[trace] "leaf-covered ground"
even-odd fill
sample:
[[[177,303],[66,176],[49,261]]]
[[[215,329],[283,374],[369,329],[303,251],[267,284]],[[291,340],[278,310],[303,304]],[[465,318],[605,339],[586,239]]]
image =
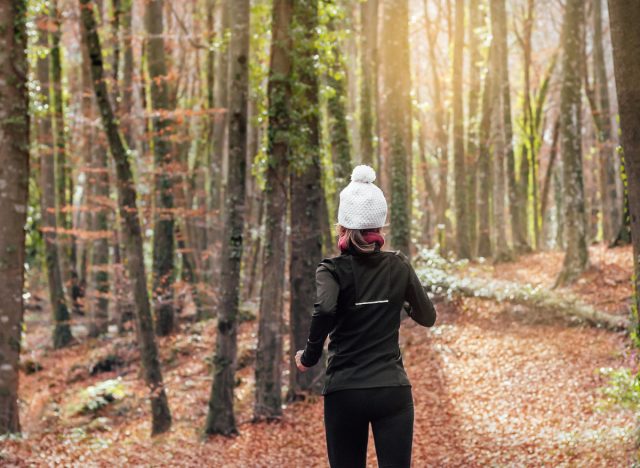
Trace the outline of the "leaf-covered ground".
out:
[[[414,466],[630,466],[635,456],[636,415],[631,410],[603,404],[601,389],[608,381],[600,369],[636,366],[626,335],[588,327],[567,327],[566,322],[535,316],[535,312],[475,298],[440,303],[438,325],[429,331],[405,320],[401,333],[404,363],[413,385],[415,409]],[[210,383],[209,362],[215,339],[213,322],[193,325],[184,324],[180,334],[159,341],[174,422],[172,432],[150,440],[149,410],[138,372],[140,362],[130,337],[88,341],[65,350],[53,351],[44,345],[46,328],[28,325],[24,360],[42,364],[42,370],[21,377],[21,408],[24,438],[0,441],[0,466],[123,466],[127,465],[172,466],[287,467],[327,466],[322,418],[323,405],[321,396],[288,406],[280,423],[251,423],[253,380],[253,350],[256,338],[256,321],[242,323],[240,337],[241,370],[236,402],[241,434],[234,438],[213,437],[203,441],[200,434],[204,420]],[[629,295],[630,249],[592,249],[593,268],[572,289],[586,300],[620,313]],[[497,266],[473,265],[474,273],[549,286],[562,261],[561,254],[545,253],[526,256],[516,262]],[[87,398],[86,388],[117,377],[124,396],[92,413],[77,412]],[[110,356],[116,367],[103,373],[89,365]],[[368,464],[377,467],[373,440],[370,436]]]

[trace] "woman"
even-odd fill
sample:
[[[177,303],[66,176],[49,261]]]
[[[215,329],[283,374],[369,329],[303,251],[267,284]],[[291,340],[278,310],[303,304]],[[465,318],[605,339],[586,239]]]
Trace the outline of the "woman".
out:
[[[306,347],[296,353],[296,365],[302,373],[318,362],[327,336],[330,332],[329,355],[324,388],[324,418],[329,460],[332,468],[365,467],[369,422],[372,426],[379,466],[390,467],[410,467],[414,415],[411,385],[404,369],[398,341],[401,312],[404,303],[409,316],[419,324],[429,328],[435,323],[436,312],[406,256],[399,252],[383,251],[384,239],[379,230],[386,222],[387,204],[382,192],[374,183],[375,171],[367,166],[358,166],[353,171],[350,184],[341,192],[338,219],[340,256],[323,260],[316,270],[317,297]]]

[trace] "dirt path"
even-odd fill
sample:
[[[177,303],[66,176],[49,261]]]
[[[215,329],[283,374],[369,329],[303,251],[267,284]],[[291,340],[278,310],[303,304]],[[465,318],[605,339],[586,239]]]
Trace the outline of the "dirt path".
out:
[[[429,331],[405,320],[401,334],[405,365],[413,385],[416,414],[414,445],[414,466],[629,466],[634,450],[632,436],[635,420],[631,412],[617,410],[597,411],[598,390],[605,380],[596,370],[602,367],[619,367],[627,362],[624,336],[590,328],[571,328],[551,323],[533,323],[491,302],[467,299],[455,304],[440,304],[438,326]],[[250,412],[250,367],[242,372],[244,394],[240,412],[241,435],[235,439],[213,438],[203,444],[197,435],[204,419],[209,381],[203,377],[203,365],[200,361],[213,340],[204,333],[205,338],[194,350],[202,355],[174,366],[166,374],[175,422],[173,432],[149,441],[147,408],[141,401],[129,403],[135,410],[112,422],[108,430],[80,432],[69,425],[48,433],[46,428],[33,429],[25,441],[4,443],[0,460],[18,465],[50,465],[52,461],[75,463],[84,466],[135,464],[154,466],[294,467],[327,466],[322,418],[323,404],[321,398],[289,406],[281,423],[252,424],[246,421]],[[377,466],[372,440],[370,436],[369,466]],[[252,324],[247,324],[242,336],[250,338]],[[172,344],[179,348],[179,339]]]

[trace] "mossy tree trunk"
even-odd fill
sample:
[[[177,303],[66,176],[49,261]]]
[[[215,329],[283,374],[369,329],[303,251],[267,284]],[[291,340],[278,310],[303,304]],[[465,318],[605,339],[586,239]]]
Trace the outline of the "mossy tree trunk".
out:
[[[351,171],[351,148],[347,118],[347,108],[346,83],[347,75],[343,56],[338,43],[337,43],[332,46],[333,57],[327,76],[327,84],[332,90],[328,98],[327,107],[329,119],[329,133],[332,152],[335,185],[337,194],[348,184]],[[328,27],[331,32],[340,27],[336,18],[332,15],[329,20]],[[319,137],[317,142],[311,144],[320,145]]]
[[[584,45],[583,40],[585,15],[584,2],[580,0],[568,0],[565,9],[562,36],[562,73],[560,115],[560,140],[563,169],[564,201],[564,212],[565,216],[564,229],[567,246],[562,270],[557,280],[558,285],[568,283],[576,279],[588,266],[588,258],[582,156],[581,127],[582,123],[581,86],[581,75]]]
[[[603,30],[602,25],[602,5],[605,0],[593,0],[593,18],[594,30],[593,45],[594,87],[597,100],[597,111],[599,123],[597,130],[597,139],[599,147],[599,186],[602,215],[603,237],[606,243],[611,241],[615,236],[621,220],[620,207],[617,191],[616,154],[612,139],[611,120],[611,109],[609,95],[609,82],[605,63]]]
[[[79,0],[81,15],[83,39],[86,44],[91,61],[91,73],[93,80],[95,96],[112,156],[116,165],[119,213],[123,223],[127,257],[127,264],[134,294],[136,306],[138,338],[144,377],[148,387],[152,413],[152,436],[167,431],[171,425],[171,417],[161,372],[147,287],[143,251],[143,243],[137,203],[137,193],[127,150],[121,137],[111,105],[106,84],[101,46],[94,14],[95,3],[90,0]]]
[[[166,336],[174,330],[175,320],[173,285],[175,280],[174,261],[175,246],[174,229],[174,184],[175,157],[171,141],[173,122],[167,114],[174,109],[170,103],[167,62],[165,52],[163,14],[164,0],[148,0],[145,12],[147,67],[150,80],[150,94],[153,113],[152,121],[153,129],[153,148],[154,154],[156,203],[154,212],[153,247],[153,307],[155,315],[156,333],[160,336]]]
[[[28,76],[26,50],[27,46],[26,21],[27,2],[23,0],[0,0],[0,201],[0,281],[0,319],[2,326],[0,333],[0,435],[20,432],[18,404],[19,362],[23,313],[24,309],[23,299],[25,251],[25,226],[27,214],[29,178],[29,113],[27,80]]]
[[[381,60],[383,91],[382,106],[385,110],[384,129],[386,149],[383,153],[390,167],[390,207],[391,245],[410,256],[410,244],[411,212],[409,203],[411,190],[409,176],[409,167],[412,163],[412,119],[410,90],[411,82],[408,29],[409,25],[408,0],[390,0],[384,3],[383,14],[383,28],[385,40],[381,44]],[[381,179],[385,171],[380,171]]]
[[[495,68],[493,67],[494,41],[492,41],[489,50],[488,66],[485,74],[481,108],[481,120],[479,128],[479,151],[477,167],[478,187],[477,207],[478,217],[478,239],[476,252],[478,256],[485,258],[492,258],[491,205],[492,170],[491,133],[492,117],[494,109],[495,79]]]
[[[631,234],[633,245],[635,273],[634,279],[635,287],[635,299],[634,303],[636,314],[640,311],[640,89],[638,85],[640,81],[640,57],[637,52],[640,48],[640,10],[634,0],[608,0],[616,82],[619,106],[619,110],[627,185]]]
[[[283,347],[283,301],[285,264],[286,218],[288,196],[289,178],[288,160],[290,152],[289,133],[293,124],[290,117],[292,50],[291,28],[294,0],[275,0],[273,6],[271,59],[269,74],[268,91],[269,103],[268,144],[267,149],[269,161],[265,176],[265,240],[260,298],[258,341],[255,373],[256,379],[254,413],[254,421],[280,418],[282,414],[281,375],[281,359]]]
[[[376,111],[377,81],[378,45],[378,0],[366,0],[360,4],[361,38],[362,57],[361,84],[361,101],[360,134],[362,162],[372,166],[377,159],[374,141],[376,134]]]
[[[228,186],[226,193],[225,220],[221,272],[220,303],[218,313],[216,348],[214,359],[214,375],[205,430],[207,434],[218,433],[226,435],[238,433],[233,409],[237,347],[237,318],[240,293],[240,272],[243,249],[243,241],[245,206],[246,164],[248,117],[249,67],[250,0],[228,0],[231,17],[230,65],[229,138],[229,163]]]
[[[298,371],[295,362],[295,352],[305,347],[316,297],[315,274],[317,265],[322,259],[323,237],[323,225],[320,215],[324,201],[320,157],[319,83],[317,73],[318,0],[299,0],[294,8],[293,23],[293,80],[295,92],[291,112],[297,122],[297,143],[292,150],[294,164],[291,168],[291,232],[290,285],[291,298],[290,315],[290,345],[289,355],[290,371],[288,400],[296,400],[302,391],[309,390],[320,394],[325,367],[320,363],[303,374]],[[338,188],[345,187],[344,173]],[[348,130],[344,121],[344,131]],[[338,103],[333,106],[344,106]]]

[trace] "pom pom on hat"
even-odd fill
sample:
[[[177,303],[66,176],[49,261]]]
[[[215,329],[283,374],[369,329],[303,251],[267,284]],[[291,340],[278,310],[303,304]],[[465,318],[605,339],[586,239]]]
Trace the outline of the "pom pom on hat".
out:
[[[351,175],[351,181],[354,182],[370,183],[374,182],[376,178],[376,174],[373,168],[367,165],[360,165],[355,167]]]
[[[349,229],[370,229],[382,227],[386,223],[387,209],[387,203],[381,189],[372,182],[376,180],[376,173],[372,167],[365,165],[360,165],[354,168],[351,177],[351,182],[340,192],[340,203],[338,211],[338,223],[342,226]]]

